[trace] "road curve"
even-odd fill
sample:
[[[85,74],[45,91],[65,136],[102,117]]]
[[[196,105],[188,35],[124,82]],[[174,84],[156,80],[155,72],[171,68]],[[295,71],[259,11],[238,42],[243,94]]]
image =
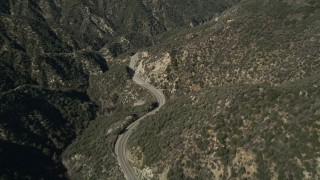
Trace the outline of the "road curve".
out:
[[[148,90],[156,97],[159,104],[158,108],[157,108],[140,118],[139,119],[128,126],[123,134],[119,135],[117,141],[115,145],[115,152],[117,156],[118,160],[118,162],[127,180],[138,180],[138,178],[133,168],[127,158],[126,153],[126,146],[127,142],[133,131],[144,118],[150,115],[154,114],[164,105],[166,100],[164,95],[161,90],[157,89],[149,84],[146,83],[142,81],[139,75],[135,73],[133,79],[134,82]],[[134,70],[135,69],[135,65],[138,58],[138,54],[135,54],[135,55],[131,57],[130,65],[129,67]]]

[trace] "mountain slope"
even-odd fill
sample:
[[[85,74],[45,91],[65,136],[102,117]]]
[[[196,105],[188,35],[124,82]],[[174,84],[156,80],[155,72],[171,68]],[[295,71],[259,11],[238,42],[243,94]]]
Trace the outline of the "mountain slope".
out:
[[[301,179],[305,178],[318,179],[320,171],[319,167],[319,127],[319,101],[320,97],[319,87],[320,83],[319,74],[315,76],[277,87],[273,87],[269,85],[247,85],[241,84],[207,89],[201,93],[194,93],[182,96],[168,102],[158,114],[147,118],[141,123],[139,128],[129,140],[132,164],[137,167],[146,178],[159,178],[164,176],[170,179],[210,179],[214,178],[239,179],[245,178],[252,179],[276,178],[283,179]]]
[[[193,1],[143,0],[131,2],[123,0],[64,1],[60,0],[40,0],[16,1],[2,0],[0,4],[0,107],[0,177],[6,179],[64,179],[68,178],[75,179],[123,179],[112,149],[118,134],[122,132],[128,124],[147,113],[148,106],[154,101],[146,91],[134,85],[131,80],[127,55],[141,50],[137,70],[146,81],[164,90],[169,99],[168,104],[155,116],[146,118],[130,141],[129,155],[134,166],[138,168],[141,176],[148,178],[189,179],[236,178],[261,179],[265,178],[294,179],[317,179],[319,175],[319,94],[320,2],[313,0],[217,0]],[[23,154],[33,155],[33,160]]]
[[[141,60],[137,68],[139,73],[144,75],[145,80],[167,90],[167,94],[171,99],[159,114],[144,121],[131,139],[130,155],[132,163],[139,169],[140,175],[147,178],[189,179],[236,178],[261,179],[265,178],[294,179],[310,178],[316,180],[319,176],[319,120],[318,107],[319,67],[320,63],[319,48],[320,41],[319,30],[320,4],[316,1],[263,1],[243,0],[214,19],[197,27],[181,31],[162,34],[158,45],[145,49],[140,54]]]
[[[66,178],[66,171],[61,162],[61,155],[67,146],[77,137],[74,144],[86,142],[94,128],[88,124],[103,123],[105,128],[116,127],[123,121],[123,115],[116,115],[123,113],[122,108],[129,109],[131,113],[125,115],[143,114],[152,100],[145,92],[131,84],[124,65],[125,59],[115,60],[115,58],[124,54],[133,52],[140,48],[152,45],[156,36],[175,29],[183,29],[199,25],[215,16],[239,1],[235,0],[224,0],[188,1],[187,3],[179,1],[116,1],[97,0],[91,1],[77,0],[73,1],[51,0],[37,0],[19,1],[1,0],[0,5],[0,90],[1,107],[0,120],[1,167],[0,178],[15,179],[27,178],[31,179],[48,178],[52,175],[49,171],[54,173],[54,179]],[[107,171],[119,175],[119,171],[112,156],[112,147],[108,147],[104,151],[110,159],[106,164]],[[75,166],[70,162],[67,167],[73,178],[84,177],[90,177],[86,170],[81,171],[76,168],[78,173],[74,175],[72,170]],[[78,152],[72,151],[73,145],[67,153],[66,162],[77,153],[90,152],[89,146],[84,147]],[[83,160],[90,167],[96,167],[102,165],[97,160],[88,158]],[[113,144],[118,131],[102,141],[109,145]],[[19,160],[25,154],[31,154],[35,156],[34,164],[28,165],[33,160],[26,157],[22,164]],[[107,177],[106,172],[100,176],[98,168],[94,176]],[[100,129],[96,135],[105,134],[105,129]],[[13,156],[17,157],[10,164],[8,156]],[[92,121],[97,115],[101,116],[96,121]],[[106,154],[101,153],[98,158],[102,158]],[[133,108],[133,103],[141,105]],[[100,144],[96,140],[94,144]],[[15,155],[9,153],[15,151]],[[37,173],[38,167],[41,172]],[[107,119],[107,123],[102,120]]]
[[[148,52],[143,55],[145,59],[140,67],[140,73],[144,74],[150,81],[156,78],[160,86],[166,87],[170,91],[177,89],[183,89],[183,91],[192,91],[206,87],[220,86],[239,82],[256,84],[261,83],[265,83],[277,85],[287,81],[292,81],[306,77],[318,72],[320,60],[318,51],[319,47],[319,36],[317,32],[319,31],[319,4],[289,4],[272,1],[268,3],[261,3],[254,1],[242,1],[239,5],[222,14],[219,18],[196,28],[185,31],[176,35],[168,35],[168,39],[162,40],[163,44],[145,50]],[[165,66],[158,69],[154,69],[161,61]]]

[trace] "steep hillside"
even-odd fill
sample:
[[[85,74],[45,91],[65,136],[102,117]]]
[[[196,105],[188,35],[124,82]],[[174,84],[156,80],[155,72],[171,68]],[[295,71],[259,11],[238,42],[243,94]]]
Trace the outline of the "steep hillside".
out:
[[[320,7],[318,2],[301,3],[300,1],[288,3],[275,1],[271,1],[262,3],[258,1],[243,1],[221,15],[221,16],[201,26],[192,29],[186,30],[178,34],[168,34],[164,36],[160,45],[146,49],[146,52],[142,54],[143,60],[138,68],[140,73],[145,74],[145,78],[150,82],[154,81],[173,94],[175,90],[182,90],[182,92],[194,91],[198,91],[205,87],[221,86],[240,82],[244,83],[255,84],[264,83],[278,85],[284,82],[302,79],[315,73],[319,72],[320,59],[319,54],[319,29]],[[162,67],[158,68],[160,64]]]
[[[318,179],[320,171],[320,150],[319,133],[320,123],[319,119],[320,95],[319,89],[320,85],[319,73],[315,76],[277,87],[273,87],[269,85],[249,85],[241,84],[207,89],[201,93],[194,93],[182,96],[167,103],[159,113],[146,119],[141,124],[138,131],[130,139],[131,162],[138,168],[145,177],[157,179],[164,177],[171,179],[241,179],[245,178],[252,179]]]
[[[145,80],[166,90],[171,100],[158,114],[145,120],[130,141],[130,157],[132,164],[140,170],[140,175],[147,178],[190,179],[234,178],[263,179],[267,178],[292,179],[317,179],[319,175],[319,120],[318,103],[319,97],[320,35],[320,4],[316,1],[277,1],[273,0],[267,1],[243,0],[238,4],[224,12],[218,17],[197,27],[176,32],[174,31],[162,34],[157,40],[158,45],[146,49],[140,53],[141,60],[137,67],[139,73],[143,75]]]

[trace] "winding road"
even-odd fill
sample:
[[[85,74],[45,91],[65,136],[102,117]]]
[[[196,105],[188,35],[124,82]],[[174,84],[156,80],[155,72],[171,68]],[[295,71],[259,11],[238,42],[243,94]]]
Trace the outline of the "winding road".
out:
[[[118,162],[127,180],[137,180],[139,179],[134,170],[134,169],[127,158],[126,153],[126,146],[129,138],[133,131],[138,125],[138,124],[148,116],[156,113],[165,103],[166,102],[165,97],[161,90],[157,89],[149,84],[148,84],[144,82],[140,79],[139,74],[135,73],[133,77],[134,82],[148,90],[156,97],[159,104],[158,108],[155,109],[142,117],[128,126],[126,130],[123,134],[119,135],[115,146],[115,152],[118,158]],[[135,55],[131,57],[130,65],[129,67],[134,70],[135,70],[135,65],[138,58],[138,54],[135,54]]]

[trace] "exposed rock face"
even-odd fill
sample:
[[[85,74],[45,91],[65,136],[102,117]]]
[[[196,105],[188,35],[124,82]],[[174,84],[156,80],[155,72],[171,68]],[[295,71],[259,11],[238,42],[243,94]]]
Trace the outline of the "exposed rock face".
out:
[[[160,82],[164,77],[161,76],[166,76],[165,74],[167,68],[171,62],[171,55],[168,53],[158,55],[161,56],[156,60],[158,61],[151,62],[147,59],[148,57],[145,52],[140,55],[142,59],[143,58],[139,63],[136,70],[139,74],[145,77],[145,81],[148,82],[152,81],[147,77],[158,77]],[[147,76],[146,74],[146,70],[150,70],[150,74],[149,72]]]

